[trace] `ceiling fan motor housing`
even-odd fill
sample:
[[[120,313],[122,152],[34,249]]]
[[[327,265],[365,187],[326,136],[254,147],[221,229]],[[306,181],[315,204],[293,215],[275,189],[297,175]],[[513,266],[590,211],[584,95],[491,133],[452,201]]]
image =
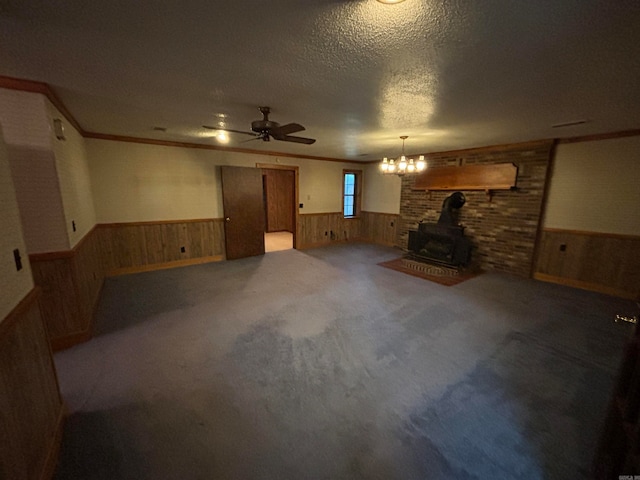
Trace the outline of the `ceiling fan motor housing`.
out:
[[[251,127],[254,132],[261,133],[268,133],[270,130],[279,128],[279,123],[268,120],[256,120],[251,123]]]

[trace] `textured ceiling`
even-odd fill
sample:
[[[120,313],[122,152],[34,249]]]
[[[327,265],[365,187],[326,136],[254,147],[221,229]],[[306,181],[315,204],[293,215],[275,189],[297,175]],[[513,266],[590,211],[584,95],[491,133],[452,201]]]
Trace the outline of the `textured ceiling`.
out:
[[[259,118],[258,105],[272,107],[271,119],[280,123],[299,122],[307,129],[297,135],[317,138],[315,145],[253,141],[243,143],[250,137],[232,133],[228,146],[361,160],[397,155],[401,148],[400,135],[408,135],[407,154],[640,128],[640,1],[550,0],[529,1],[497,0],[411,0],[388,6],[373,0],[188,1],[172,2],[165,0],[88,2],[84,0],[1,0],[0,5],[0,75],[48,82],[85,131],[177,141],[218,144],[202,124],[222,124],[232,129],[249,130],[251,121]],[[555,124],[588,119],[580,126],[550,128]],[[168,128],[165,133],[152,130],[155,125]]]

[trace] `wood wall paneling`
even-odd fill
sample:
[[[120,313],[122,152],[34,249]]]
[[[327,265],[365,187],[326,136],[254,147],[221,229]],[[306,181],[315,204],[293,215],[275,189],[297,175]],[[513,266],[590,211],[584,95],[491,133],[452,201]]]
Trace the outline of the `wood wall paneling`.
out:
[[[390,246],[394,246],[397,238],[397,231],[400,215],[364,211],[356,218],[344,218],[342,212],[335,212],[315,214],[300,214],[300,248],[312,248],[336,242],[355,241],[363,241]]]
[[[225,255],[224,238],[224,224],[222,219],[183,220],[181,221],[143,222],[132,224],[100,224],[102,252],[107,275],[113,275],[207,262],[219,260]],[[180,251],[184,247],[185,252]]]
[[[41,287],[42,295],[40,301],[43,317],[52,341],[70,334],[79,332],[83,327],[78,308],[78,300],[73,278],[72,264],[70,260],[66,258],[44,261],[30,261],[35,285]]]
[[[63,407],[45,327],[40,314],[37,290],[33,290],[0,324],[0,446],[0,477],[15,480],[33,480],[50,477],[53,472],[61,440]]]
[[[362,212],[361,216],[362,218],[361,237],[365,240],[384,245],[391,246],[395,246],[397,235],[397,230],[400,218],[399,214],[391,214],[372,212]]]
[[[541,236],[539,251],[534,278],[578,287],[632,299],[640,299],[640,237],[552,229],[545,229]]]
[[[266,217],[267,225],[267,232],[285,231],[294,232],[295,187],[295,176],[294,171],[279,169],[263,169],[265,196]]]
[[[30,260],[35,284],[40,287],[42,294],[40,301],[42,316],[47,328],[52,347],[57,350],[88,339],[91,335],[92,319],[105,276],[105,265],[103,251],[103,243],[100,238],[101,231],[95,227],[71,251],[61,252],[58,258],[51,254],[30,256]]]
[[[91,326],[91,320],[100,295],[105,275],[105,269],[102,251],[102,244],[99,237],[102,232],[94,228],[92,232],[84,238],[82,243],[77,246],[75,250],[76,254],[71,258],[71,269],[74,274],[76,293],[79,303],[79,311],[82,324],[81,331],[89,331]]]

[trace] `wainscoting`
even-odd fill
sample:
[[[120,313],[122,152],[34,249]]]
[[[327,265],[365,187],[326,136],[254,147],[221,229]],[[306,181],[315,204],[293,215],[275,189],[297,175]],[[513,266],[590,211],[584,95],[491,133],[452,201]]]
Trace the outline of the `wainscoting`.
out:
[[[106,276],[217,261],[224,258],[224,228],[222,219],[195,220],[96,225],[72,250],[29,255],[35,284],[42,289],[41,303],[43,319],[47,326],[52,347],[56,351],[90,339],[92,332],[92,319],[104,280]]]
[[[0,446],[0,478],[23,480],[50,479],[53,474],[61,440],[63,416],[63,407],[45,327],[42,321],[38,304],[39,290],[33,289],[0,324]]]
[[[360,235],[363,240],[388,246],[395,246],[397,241],[397,230],[400,220],[400,214],[389,214],[363,211],[361,214],[361,226]]]
[[[115,275],[162,268],[168,268],[220,260],[224,258],[225,251],[223,219],[204,219],[200,220],[104,224],[99,225],[103,259],[107,275]]]
[[[640,236],[633,236],[555,229],[544,229],[541,236],[534,276],[537,279],[571,286],[631,299],[640,299]]]
[[[116,275],[224,260],[225,254],[223,218],[195,220],[105,224],[96,225],[73,250],[29,255],[35,283],[42,291],[41,303],[43,319],[48,329],[51,346],[56,351],[90,339],[92,333],[92,319],[105,277]],[[312,248],[336,242],[363,241],[392,245],[397,235],[398,215],[362,211],[359,218],[345,219],[340,212],[319,214],[300,215],[298,229],[298,248]]]
[[[358,218],[344,218],[342,212],[337,212],[314,214],[303,214],[299,215],[298,236],[298,248],[302,249],[318,247],[332,243],[351,241],[364,241],[393,246],[397,235],[396,230],[398,223],[399,215],[363,211]]]
[[[306,214],[299,215],[298,234],[298,248],[304,249],[317,247],[337,242],[343,242],[360,237],[360,218],[354,218],[344,219],[342,212],[332,212],[330,213]]]
[[[99,297],[105,274],[99,228],[94,227],[72,250],[29,255],[35,284],[42,290],[41,305],[43,319],[47,327],[53,350],[63,349],[86,340],[91,337],[91,323],[93,312]]]

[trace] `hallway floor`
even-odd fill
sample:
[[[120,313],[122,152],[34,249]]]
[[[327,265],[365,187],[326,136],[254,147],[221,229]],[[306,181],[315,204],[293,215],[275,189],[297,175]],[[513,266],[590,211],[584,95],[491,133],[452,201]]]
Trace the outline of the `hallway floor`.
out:
[[[277,251],[288,250],[293,248],[293,233],[289,232],[273,232],[271,233],[265,233],[265,252],[267,253]]]

